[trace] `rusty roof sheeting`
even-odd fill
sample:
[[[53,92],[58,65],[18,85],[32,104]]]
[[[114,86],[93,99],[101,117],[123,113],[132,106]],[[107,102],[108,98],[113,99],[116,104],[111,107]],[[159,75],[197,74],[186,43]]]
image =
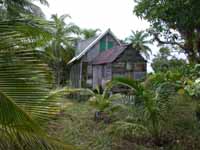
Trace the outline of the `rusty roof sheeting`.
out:
[[[124,51],[128,46],[129,45],[120,45],[122,46],[117,46],[112,48],[112,49],[107,50],[101,53],[94,59],[92,63],[95,65],[97,65],[111,63],[117,59],[119,55],[123,53]]]

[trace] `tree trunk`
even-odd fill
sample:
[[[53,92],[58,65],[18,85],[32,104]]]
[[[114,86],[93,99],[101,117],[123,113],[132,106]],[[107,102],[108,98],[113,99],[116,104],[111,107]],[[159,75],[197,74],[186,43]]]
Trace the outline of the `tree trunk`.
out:
[[[192,30],[191,31],[183,32],[181,34],[185,41],[184,48],[185,53],[187,56],[189,63],[194,64],[200,63],[200,33],[196,31]]]
[[[61,75],[61,71],[60,62],[57,63],[57,68],[56,72],[57,76],[56,79],[57,77],[56,82],[56,87],[59,88],[60,87]]]

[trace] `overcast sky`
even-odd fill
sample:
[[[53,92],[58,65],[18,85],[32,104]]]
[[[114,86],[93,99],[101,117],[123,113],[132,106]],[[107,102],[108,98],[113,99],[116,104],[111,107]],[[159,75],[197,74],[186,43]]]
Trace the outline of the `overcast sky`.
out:
[[[41,6],[40,4],[40,6],[48,18],[50,18],[51,14],[56,14],[60,15],[64,14],[68,14],[72,17],[71,22],[75,23],[76,24],[82,28],[91,28],[95,29],[98,28],[105,32],[109,27],[118,38],[123,39],[127,37],[131,34],[131,30],[144,30],[148,28],[149,27],[149,23],[145,21],[138,18],[133,14],[134,2],[133,0],[48,0],[48,1],[50,5],[49,7]],[[157,49],[154,45],[152,48],[153,53],[156,53]],[[148,71],[152,71],[149,65],[148,66]]]
[[[129,35],[130,35],[131,30],[143,30],[147,28],[148,28],[149,24],[145,21],[143,21],[135,16],[133,13],[134,4],[133,0],[48,0],[48,1],[50,5],[49,7],[42,7],[43,10],[47,16],[47,18],[50,18],[51,14],[53,14],[57,13],[58,15],[67,14],[71,15],[72,19],[70,20],[82,28],[99,28],[103,31],[109,29],[107,28],[111,28],[111,29],[117,37],[123,39]]]

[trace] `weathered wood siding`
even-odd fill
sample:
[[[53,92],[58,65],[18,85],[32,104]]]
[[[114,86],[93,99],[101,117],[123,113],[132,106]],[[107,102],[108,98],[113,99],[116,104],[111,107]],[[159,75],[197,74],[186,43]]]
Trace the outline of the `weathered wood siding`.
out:
[[[127,47],[125,51],[111,64],[99,65],[92,65],[92,61],[99,55],[100,51],[100,42],[98,42],[89,50],[88,51],[81,59],[73,64],[71,68],[70,74],[70,78],[72,87],[78,88],[83,87],[90,87],[94,88],[98,85],[100,85],[103,87],[106,82],[114,77],[118,76],[129,77],[135,79],[140,79],[146,76],[146,62],[142,56],[137,51],[133,49],[131,45]],[[112,42],[114,48],[115,47],[119,45],[117,41],[110,34],[106,34],[102,39],[107,42],[104,46],[108,49],[110,42]]]
[[[112,64],[106,64],[105,67],[105,74],[104,79],[107,80],[111,80],[112,78]]]
[[[112,79],[112,64],[107,64],[103,65],[93,65],[93,83],[92,87],[95,88],[98,86],[100,86],[104,87],[105,83],[110,80]]]
[[[97,85],[101,85],[102,77],[102,66],[100,65],[96,65],[94,66],[93,67],[93,81],[92,85],[94,85],[91,87],[96,88]]]
[[[75,63],[71,66],[70,75],[70,81],[71,87],[78,88],[82,87],[81,86],[81,66],[82,62],[81,64],[80,61]]]
[[[129,45],[124,52],[120,55],[118,59],[115,60],[115,62],[128,62],[128,61],[136,63],[137,62],[146,62],[142,56],[141,56],[139,52],[132,48],[132,45]]]
[[[83,61],[89,62],[93,60],[99,55],[100,51],[99,48],[100,50],[100,42],[97,42],[90,50],[89,49],[87,53],[84,57],[83,55]],[[106,35],[102,38],[102,39],[106,41],[106,48],[107,46],[106,50],[108,47],[108,42],[113,42],[113,47],[117,46],[119,45],[117,41],[109,34],[108,34]]]
[[[146,75],[147,65],[146,67],[146,62],[142,56],[137,51],[133,49],[131,45],[129,46],[128,46],[126,50],[112,63],[112,77],[120,77],[118,76],[129,77],[135,79],[141,79],[145,77]]]
[[[87,87],[91,87],[95,88],[97,84],[102,85],[102,80],[111,80],[112,77],[111,72],[112,67],[110,63],[110,65],[106,65],[106,67],[99,67],[91,66],[90,63],[92,61],[99,55],[100,51],[100,42],[97,42],[86,54],[82,59],[82,62],[88,62],[87,73],[87,80],[86,78]],[[108,48],[108,42],[112,42],[113,43],[113,47],[118,46],[119,44],[110,34],[106,34],[102,39],[106,41],[106,48]],[[102,78],[102,69],[105,70],[106,74],[107,74],[105,79]]]

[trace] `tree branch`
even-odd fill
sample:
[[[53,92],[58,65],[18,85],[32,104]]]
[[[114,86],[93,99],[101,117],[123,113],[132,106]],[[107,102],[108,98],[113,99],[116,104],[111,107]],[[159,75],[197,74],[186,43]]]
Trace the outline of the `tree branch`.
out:
[[[180,47],[182,49],[186,51],[188,50],[184,47],[185,46],[181,44],[174,41],[173,42],[171,41],[165,41],[161,40],[158,36],[158,34],[154,33],[153,35],[155,40],[159,43],[162,44],[167,44],[176,45]]]

